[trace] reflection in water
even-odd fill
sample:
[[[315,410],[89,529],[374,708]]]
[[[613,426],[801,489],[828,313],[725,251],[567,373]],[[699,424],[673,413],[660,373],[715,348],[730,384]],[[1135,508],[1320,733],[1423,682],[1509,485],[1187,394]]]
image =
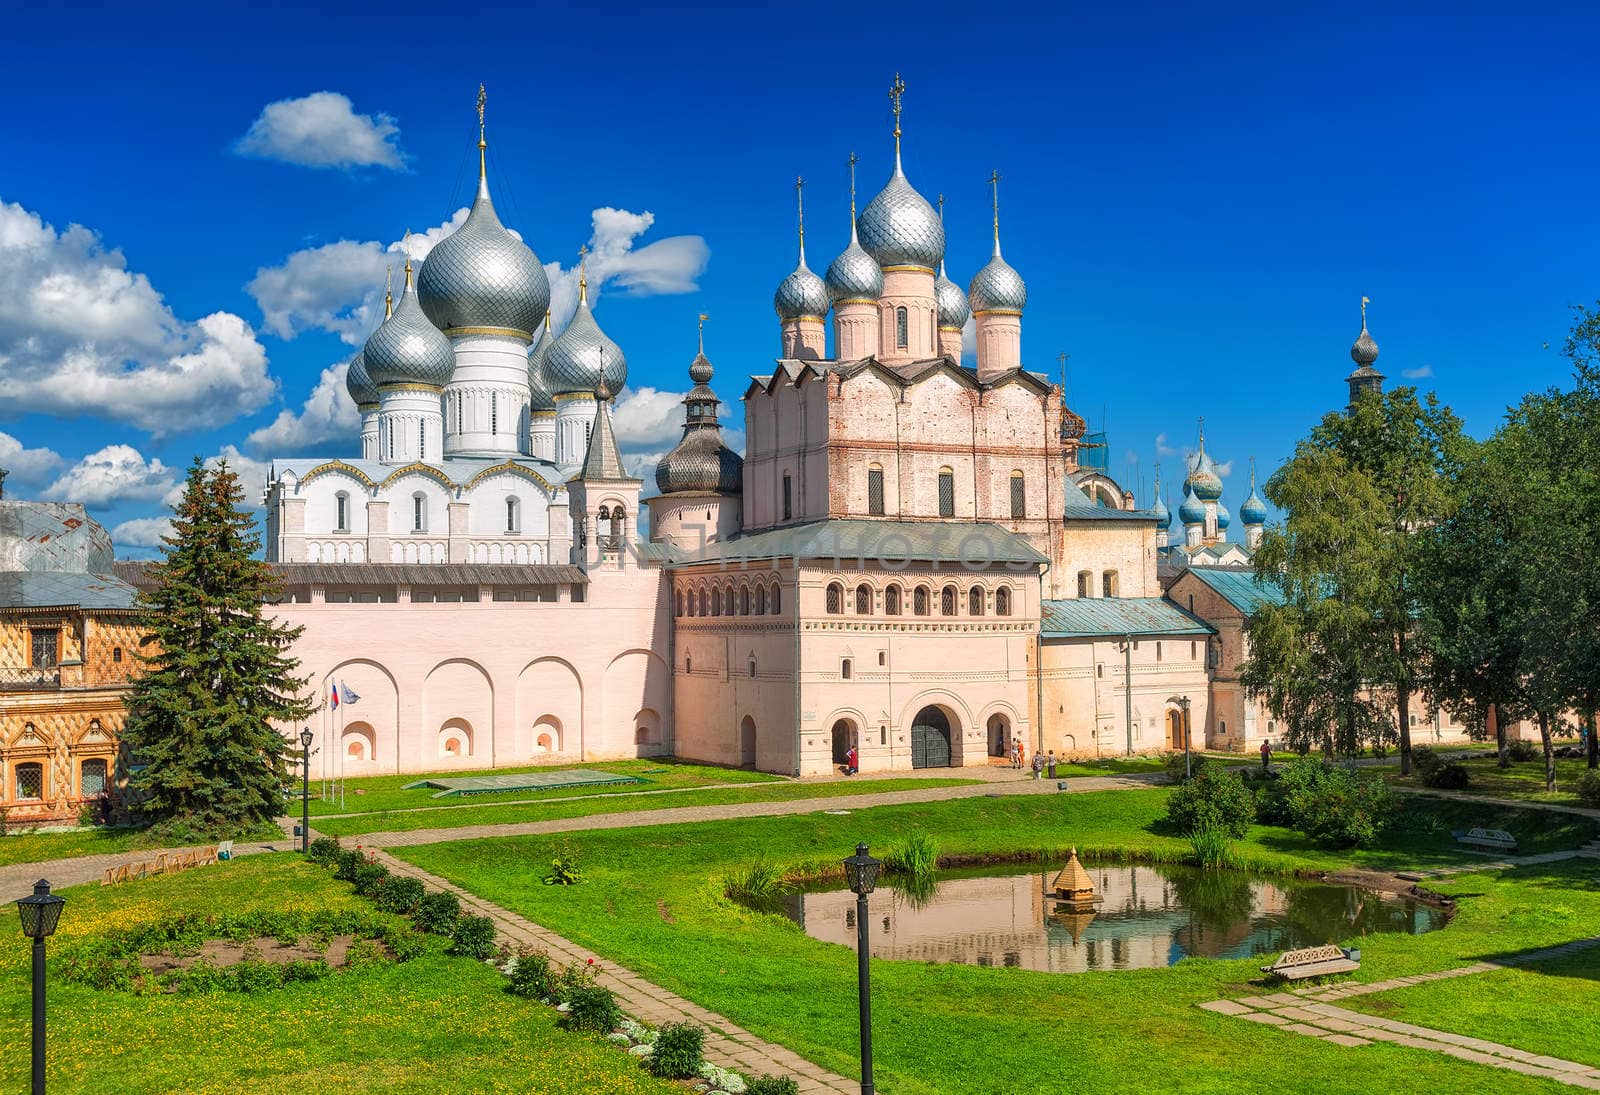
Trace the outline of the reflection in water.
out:
[[[1444,926],[1446,913],[1411,900],[1357,888],[1238,872],[1170,866],[1091,866],[1088,871],[1104,901],[1090,909],[1052,900],[1046,892],[1055,870],[1021,869],[998,873],[946,872],[931,889],[884,888],[871,895],[874,957],[1058,971],[1165,967],[1186,957],[1239,958],[1350,939],[1375,932],[1421,933]],[[780,909],[816,939],[855,947],[855,895],[832,887],[788,894]]]

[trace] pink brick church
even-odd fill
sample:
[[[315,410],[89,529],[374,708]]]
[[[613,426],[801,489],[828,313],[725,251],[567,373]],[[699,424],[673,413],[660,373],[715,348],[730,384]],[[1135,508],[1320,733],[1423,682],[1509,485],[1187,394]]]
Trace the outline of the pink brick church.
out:
[[[724,445],[705,345],[690,364],[683,439],[654,471],[660,493],[641,502],[643,482],[624,469],[608,406],[627,381],[626,354],[602,332],[584,292],[571,323],[551,336],[547,276],[534,252],[498,220],[484,169],[469,217],[407,274],[399,303],[351,364],[348,386],[363,418],[359,458],[274,460],[267,489],[268,553],[288,588],[277,614],[306,629],[294,651],[324,697],[335,683],[360,698],[318,719],[322,753],[351,775],[671,754],[798,775],[828,772],[855,745],[863,771],[985,764],[1019,738],[1032,751],[1087,755],[1183,747],[1176,698],[1190,699],[1194,744],[1251,746],[1241,715],[1219,733],[1210,713],[1218,628],[1162,594],[1170,516],[1160,498],[1147,510],[1103,471],[1079,465],[1085,422],[1064,405],[1062,389],[1023,365],[1024,279],[1002,257],[997,197],[992,256],[963,290],[945,274],[943,220],[901,169],[898,85],[889,181],[857,214],[852,181],[847,243],[821,277],[807,268],[803,220],[797,264],[776,289],[779,359],[743,370],[744,458]],[[1189,551],[1219,543],[1216,513],[1187,541]],[[963,364],[963,328],[975,337],[973,365]],[[641,504],[649,508],[649,540],[639,535]]]

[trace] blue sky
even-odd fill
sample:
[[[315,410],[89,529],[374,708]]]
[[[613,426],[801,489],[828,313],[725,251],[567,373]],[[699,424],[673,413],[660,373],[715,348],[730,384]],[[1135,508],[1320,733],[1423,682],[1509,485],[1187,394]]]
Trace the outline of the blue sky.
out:
[[[547,261],[569,267],[586,241],[608,254],[596,315],[631,360],[628,446],[642,464],[672,441],[675,406],[702,309],[720,395],[735,402],[749,373],[767,372],[779,346],[770,293],[794,263],[794,176],[807,176],[808,258],[820,272],[847,238],[846,156],[858,151],[863,205],[888,177],[892,152],[886,90],[896,70],[905,76],[905,168],[926,197],[947,196],[950,275],[963,284],[988,255],[988,172],[1000,169],[1005,255],[1029,282],[1023,357],[1054,376],[1058,352],[1070,352],[1073,407],[1111,434],[1113,472],[1130,481],[1129,455],[1174,474],[1203,414],[1210,450],[1232,470],[1225,501],[1237,510],[1252,455],[1269,471],[1322,412],[1341,405],[1363,294],[1389,381],[1433,388],[1481,435],[1525,390],[1566,382],[1558,347],[1574,304],[1597,298],[1598,150],[1582,128],[1597,94],[1589,48],[1600,20],[1586,5],[1142,5],[872,8],[782,5],[450,8],[389,6],[27,8],[9,16],[15,36],[44,48],[13,52],[0,83],[0,447],[15,494],[85,497],[131,555],[148,539],[171,479],[194,456],[353,455],[358,442],[325,371],[351,357],[371,319],[386,249],[406,230],[439,229],[471,197],[477,83],[488,84],[491,181],[501,215]],[[356,165],[317,166],[329,131]]]

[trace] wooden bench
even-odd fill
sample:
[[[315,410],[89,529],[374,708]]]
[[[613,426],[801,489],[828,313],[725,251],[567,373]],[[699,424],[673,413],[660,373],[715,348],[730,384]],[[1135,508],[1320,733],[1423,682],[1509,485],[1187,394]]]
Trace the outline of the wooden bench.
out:
[[[1354,972],[1360,969],[1359,961],[1351,958],[1350,954],[1338,945],[1328,945],[1284,952],[1271,966],[1260,967],[1262,972],[1271,976],[1293,981],[1316,976]]]
[[[1458,842],[1464,845],[1490,851],[1516,852],[1518,845],[1517,840],[1506,831],[1480,828],[1473,828],[1464,833],[1460,831],[1453,831],[1452,834]]]

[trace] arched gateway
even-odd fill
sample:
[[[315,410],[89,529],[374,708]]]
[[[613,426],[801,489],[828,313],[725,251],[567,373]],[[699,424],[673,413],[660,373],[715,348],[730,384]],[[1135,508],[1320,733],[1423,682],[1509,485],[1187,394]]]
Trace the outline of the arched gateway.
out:
[[[911,739],[913,768],[938,767],[947,767],[951,765],[953,729],[945,711],[939,707],[930,705],[920,710],[913,720]]]

